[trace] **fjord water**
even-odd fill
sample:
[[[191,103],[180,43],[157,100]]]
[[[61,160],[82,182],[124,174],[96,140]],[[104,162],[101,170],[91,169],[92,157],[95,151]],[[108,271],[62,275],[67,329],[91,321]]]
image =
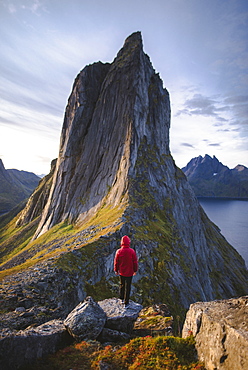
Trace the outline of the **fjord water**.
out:
[[[202,207],[208,216],[220,229],[222,234],[231,245],[238,251],[245,261],[248,269],[248,200],[225,199],[221,198],[198,198]]]

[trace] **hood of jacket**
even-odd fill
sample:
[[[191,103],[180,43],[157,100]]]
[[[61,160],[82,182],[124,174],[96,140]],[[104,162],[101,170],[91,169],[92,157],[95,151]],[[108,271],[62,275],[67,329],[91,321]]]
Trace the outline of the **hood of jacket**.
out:
[[[126,235],[122,237],[121,242],[121,247],[130,247],[131,240],[130,239],[127,235]]]

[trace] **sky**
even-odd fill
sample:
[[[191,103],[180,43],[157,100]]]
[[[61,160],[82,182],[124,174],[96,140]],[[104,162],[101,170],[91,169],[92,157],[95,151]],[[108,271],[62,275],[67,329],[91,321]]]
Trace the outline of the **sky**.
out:
[[[87,65],[99,61],[112,62],[127,37],[133,32],[141,31],[143,40],[144,51],[148,54],[155,69],[160,74],[165,88],[169,91],[172,110],[170,136],[170,146],[173,157],[178,167],[183,168],[192,158],[207,154],[211,156],[215,155],[222,163],[230,168],[242,164],[248,167],[248,0],[242,0],[80,0],[0,0],[0,156],[6,169],[11,168],[33,172],[37,174],[47,174],[50,169],[50,162],[58,156],[60,136],[66,105],[75,77]]]

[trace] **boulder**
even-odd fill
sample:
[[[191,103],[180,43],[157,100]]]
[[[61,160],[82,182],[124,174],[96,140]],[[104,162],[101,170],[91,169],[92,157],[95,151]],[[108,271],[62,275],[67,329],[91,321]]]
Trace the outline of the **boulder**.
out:
[[[31,328],[12,333],[8,332],[4,337],[0,337],[0,369],[5,370],[15,370],[30,364],[41,357],[54,353],[62,347],[71,343],[71,338],[65,328],[62,320],[53,320],[35,328]]]
[[[105,324],[106,320],[106,314],[97,302],[96,302],[89,296],[83,302],[76,306],[74,310],[70,313],[64,321],[64,324],[70,334],[77,340],[84,340],[88,339],[95,340],[101,332]]]
[[[107,318],[105,326],[107,328],[123,332],[130,334],[133,331],[134,323],[138,317],[140,311],[142,310],[143,306],[130,300],[130,306],[126,309],[122,303],[120,299],[114,298],[107,299],[98,302],[99,305],[103,310],[106,314]]]
[[[185,339],[190,333],[194,335],[196,342],[196,347],[198,354],[199,360],[204,362],[207,370],[243,370],[248,369],[248,296],[236,299],[232,299],[219,301],[205,302],[198,302],[191,305],[187,313],[182,335]]]

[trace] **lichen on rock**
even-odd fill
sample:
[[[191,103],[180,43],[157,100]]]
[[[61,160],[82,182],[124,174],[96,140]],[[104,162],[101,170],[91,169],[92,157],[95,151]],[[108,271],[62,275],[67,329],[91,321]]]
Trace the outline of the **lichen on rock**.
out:
[[[248,323],[247,319],[248,313],[248,296],[243,297],[209,302],[198,302],[191,305],[187,313],[182,335],[185,339],[189,335],[194,335],[196,342],[196,347],[200,361],[204,361],[207,370],[217,369],[220,370],[244,370],[248,368]]]

